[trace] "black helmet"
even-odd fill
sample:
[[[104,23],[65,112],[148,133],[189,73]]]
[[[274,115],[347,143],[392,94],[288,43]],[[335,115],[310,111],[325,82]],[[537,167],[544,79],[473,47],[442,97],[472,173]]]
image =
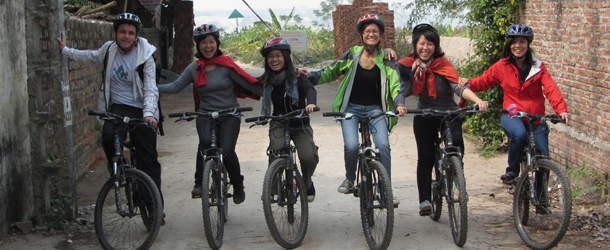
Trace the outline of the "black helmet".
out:
[[[286,50],[290,53],[291,48],[286,39],[279,37],[275,37],[277,38],[272,38],[266,42],[262,48],[261,48],[260,52],[263,57],[266,57],[269,53],[270,51],[275,49],[282,50]]]
[[[200,38],[204,37],[209,34],[210,34],[214,36],[219,37],[219,31],[215,25],[213,24],[202,24],[202,25],[196,28],[193,32],[193,38],[196,43]]]
[[[512,37],[519,36],[526,37],[529,41],[530,42],[533,40],[534,36],[533,30],[529,27],[522,24],[516,24],[509,26],[509,27],[506,32],[506,36],[508,37]]]
[[[117,15],[116,19],[113,24],[114,32],[118,31],[118,26],[121,24],[126,23],[134,25],[136,28],[136,32],[139,32],[141,28],[141,24],[140,19],[137,15],[129,13],[122,13]]]
[[[426,30],[430,30],[438,34],[437,28],[436,30],[432,25],[431,25],[427,23],[423,23],[416,25],[413,29],[412,34],[416,34]]]
[[[359,19],[357,25],[357,29],[359,33],[362,33],[367,24],[374,23],[379,27],[381,33],[384,33],[384,30],[385,26],[380,16],[376,14],[365,14],[364,16]]]

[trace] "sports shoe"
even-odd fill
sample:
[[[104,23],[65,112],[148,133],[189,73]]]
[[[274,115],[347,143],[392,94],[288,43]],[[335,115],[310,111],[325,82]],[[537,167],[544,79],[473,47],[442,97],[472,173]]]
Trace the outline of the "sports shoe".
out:
[[[394,207],[398,207],[399,203],[400,205],[400,200],[396,197],[398,196],[393,196],[393,203]]]
[[[194,199],[203,197],[202,196],[202,184],[195,184],[195,185],[192,191],[191,190],[192,198]]]
[[[152,219],[149,215],[147,206],[146,206],[144,201],[141,201],[139,206],[142,219],[144,225],[147,230],[150,231],[152,220]],[[161,226],[163,226],[166,224],[165,219],[166,215],[163,211],[162,213],[162,217]]]
[[[315,188],[313,184],[313,181],[311,185],[311,186],[307,191],[307,199],[308,203],[312,203],[315,199]]]
[[[353,192],[354,185],[353,181],[351,181],[347,179],[346,178],[340,186],[339,185],[338,192],[346,194],[349,193]]]
[[[512,184],[517,176],[514,172],[509,172],[501,176],[501,179],[504,184]]]
[[[432,206],[430,202],[426,200],[426,201],[420,203],[419,208],[420,211],[419,212],[420,216],[427,216],[431,214],[431,212]]]
[[[235,204],[241,204],[245,199],[245,193],[244,189],[243,182],[239,183],[235,183],[237,184],[233,185],[233,200]]]

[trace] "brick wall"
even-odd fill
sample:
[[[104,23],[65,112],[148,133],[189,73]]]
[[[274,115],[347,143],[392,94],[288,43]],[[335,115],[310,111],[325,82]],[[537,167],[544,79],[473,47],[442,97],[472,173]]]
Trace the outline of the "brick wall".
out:
[[[610,1],[587,1],[581,0],[563,1],[541,0],[528,0],[525,7],[520,12],[519,22],[533,28],[535,36],[533,47],[535,54],[546,66],[559,87],[568,105],[568,109],[571,114],[570,128],[564,125],[551,126],[553,131],[549,137],[551,156],[567,168],[580,166],[585,163],[601,172],[610,172],[610,110],[609,67],[610,49],[607,45],[610,41]],[[547,101],[547,113],[553,112]]]
[[[174,4],[174,11],[175,15],[174,22],[174,28],[175,32],[174,37],[174,47],[172,71],[176,73],[181,74],[186,67],[193,61],[193,50],[194,46],[193,35],[194,25],[193,2],[189,1],[176,1]]]
[[[385,26],[385,33],[381,40],[380,44],[382,48],[390,48],[395,49],[394,11],[388,9],[388,3],[378,2],[373,4],[373,0],[354,0],[353,5],[339,5],[332,14],[334,30],[335,46],[335,57],[339,56],[353,46],[361,46],[363,44],[356,27],[358,19],[365,14],[378,14],[382,19]]]

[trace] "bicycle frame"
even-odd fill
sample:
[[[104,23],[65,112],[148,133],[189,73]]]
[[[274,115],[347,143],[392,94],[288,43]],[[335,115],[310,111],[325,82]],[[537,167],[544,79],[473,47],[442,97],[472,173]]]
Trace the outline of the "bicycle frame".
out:
[[[444,168],[451,165],[447,162],[450,156],[457,156],[461,161],[463,156],[460,147],[453,145],[453,139],[452,134],[450,128],[450,116],[446,116],[442,118],[442,123],[446,124],[445,125],[445,131],[438,137],[436,141],[436,158],[435,167],[441,175],[441,179],[443,183],[445,196],[447,195],[448,185],[449,185],[448,181],[451,176],[447,177],[447,170],[451,173],[451,169]],[[444,143],[444,147],[440,146]]]

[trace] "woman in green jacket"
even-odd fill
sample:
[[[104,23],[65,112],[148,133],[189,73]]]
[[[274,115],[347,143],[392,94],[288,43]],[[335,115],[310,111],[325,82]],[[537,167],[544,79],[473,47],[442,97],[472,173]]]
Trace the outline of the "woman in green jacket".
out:
[[[384,32],[384,24],[381,18],[375,14],[366,14],[357,22],[357,28],[364,45],[352,47],[329,66],[319,71],[308,72],[304,68],[299,72],[306,74],[314,85],[331,82],[344,75],[333,102],[333,112],[348,112],[362,115],[375,114],[387,111],[398,110],[401,116],[407,112],[404,104],[403,83],[399,76],[397,64],[392,60],[384,59],[384,53],[379,45]],[[344,157],[346,173],[346,178],[337,190],[342,193],[349,193],[353,190],[356,173],[359,142],[358,129],[358,119],[341,120],[344,143]],[[383,115],[372,122],[371,132],[376,147],[380,152],[381,163],[384,165],[391,180],[391,158],[388,134],[397,121],[396,117],[387,119]],[[396,198],[393,203],[398,204]]]

